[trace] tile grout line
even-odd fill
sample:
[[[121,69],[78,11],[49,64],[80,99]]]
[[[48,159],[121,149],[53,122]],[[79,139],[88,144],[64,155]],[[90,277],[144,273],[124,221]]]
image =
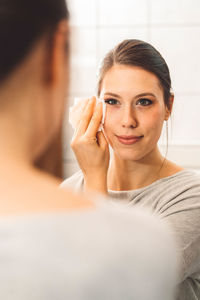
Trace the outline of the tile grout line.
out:
[[[147,10],[147,39],[150,43],[151,41],[151,0],[146,0]]]

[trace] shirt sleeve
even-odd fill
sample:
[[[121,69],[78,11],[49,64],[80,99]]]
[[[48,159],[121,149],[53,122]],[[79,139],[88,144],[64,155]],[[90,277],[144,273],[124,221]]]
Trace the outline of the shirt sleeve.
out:
[[[178,255],[180,258],[180,282],[184,281],[186,278],[194,276],[200,269],[200,193],[197,191],[188,190],[181,195],[178,199],[174,199],[164,214],[166,220],[170,225],[173,231],[178,247]]]
[[[69,189],[69,188],[74,190],[78,192],[81,192],[83,190],[84,184],[84,178],[81,170],[77,172],[70,177],[66,179],[61,183],[60,187],[64,189]]]

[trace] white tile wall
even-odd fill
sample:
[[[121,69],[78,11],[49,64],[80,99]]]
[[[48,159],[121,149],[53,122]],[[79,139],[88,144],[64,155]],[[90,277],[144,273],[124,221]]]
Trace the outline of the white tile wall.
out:
[[[175,98],[174,103],[172,115],[168,122],[168,126],[169,144],[174,145],[189,145],[200,146],[200,137],[199,139],[200,125],[199,117],[200,111],[200,96],[197,94],[193,94],[188,95],[182,94],[178,94]],[[166,138],[166,123],[164,123],[162,137],[161,135],[160,142],[162,144],[166,144],[167,139]]]
[[[200,35],[200,25],[195,27],[160,27],[155,27],[151,28],[151,42],[161,53],[166,60],[168,64],[170,70],[173,83],[173,87],[175,92],[194,93],[200,93],[200,61],[199,57],[200,49],[200,39],[198,38]]]
[[[93,0],[67,0],[68,8],[69,6],[70,16],[70,21],[72,26],[79,26],[77,27],[84,26],[95,26],[96,22],[96,11],[97,1]]]
[[[99,45],[97,49],[98,56],[98,61],[100,62],[108,51],[110,50],[119,43],[125,39],[129,39],[133,38],[135,39],[146,40],[147,42],[148,36],[148,31],[146,26],[136,26],[128,27],[129,26],[120,28],[111,27],[105,28],[104,27],[99,29],[97,33],[98,35],[98,45]]]
[[[70,87],[70,95],[73,96],[80,96],[84,95],[89,96],[93,95],[95,91],[96,81],[96,64],[90,61],[86,60],[81,60],[83,61],[78,62],[73,65],[72,65],[70,77],[71,82]]]
[[[162,153],[164,157],[166,154],[166,158],[175,162],[185,168],[190,169],[197,170],[199,171],[200,170],[199,165],[199,146],[181,145],[169,145],[168,147],[167,156],[166,153],[166,146],[160,146],[161,153]],[[191,154],[192,152],[192,156]]]
[[[134,26],[132,25],[139,24],[143,24],[147,25],[148,19],[148,8],[147,1],[149,0],[125,0],[121,1],[117,0],[99,0],[99,9],[98,13],[99,25],[102,26],[114,26],[112,25],[119,27],[125,25]]]
[[[69,92],[70,96],[79,96],[83,94],[90,94],[94,92],[94,88],[96,83],[96,71],[97,67],[96,62],[96,32],[94,28],[90,27],[71,27],[71,63],[70,90]]]
[[[80,58],[85,57],[89,57],[94,60],[96,50],[97,36],[95,28],[89,27],[71,27],[71,56],[73,57],[77,57],[78,56]]]
[[[69,103],[76,96],[89,96],[95,93],[97,67],[101,60],[108,50],[124,39],[131,38],[141,39],[151,43],[158,49],[166,60],[170,69],[175,97],[174,110],[172,120],[169,124],[170,158],[183,166],[200,169],[200,122],[199,118],[200,110],[200,6],[200,0],[101,0],[68,0],[71,16],[71,75],[70,98]],[[68,126],[67,119],[64,126],[68,127],[64,135],[65,139],[64,143],[65,151],[64,159],[65,163],[65,175],[69,177],[78,167],[73,154],[69,147],[69,141],[72,135],[72,131]],[[166,140],[164,132],[160,142],[164,144]]]
[[[172,119],[172,144],[191,144],[200,145],[200,139],[199,135],[200,131],[200,117],[199,119],[200,111],[200,95],[195,95],[190,94],[186,95],[182,94],[183,95],[179,95],[175,98],[174,107],[174,111]]]
[[[152,0],[150,1],[151,5],[151,12],[150,16],[151,24],[166,24],[170,25],[171,24],[179,26],[183,24],[196,24],[200,25],[200,1],[198,0]]]

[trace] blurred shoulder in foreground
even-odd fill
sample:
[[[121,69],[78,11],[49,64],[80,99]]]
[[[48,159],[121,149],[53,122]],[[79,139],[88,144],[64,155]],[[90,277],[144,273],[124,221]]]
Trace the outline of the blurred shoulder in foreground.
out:
[[[168,228],[163,222],[147,212],[135,208],[113,207],[101,202],[96,209],[53,214],[39,214],[26,217],[1,217],[0,226],[1,241],[0,246],[0,259],[1,263],[0,274],[1,285],[0,294],[1,299],[16,300],[30,299],[47,300],[53,299],[88,300],[134,299],[147,300],[173,300],[174,287],[176,283],[176,271],[177,265],[174,242]]]

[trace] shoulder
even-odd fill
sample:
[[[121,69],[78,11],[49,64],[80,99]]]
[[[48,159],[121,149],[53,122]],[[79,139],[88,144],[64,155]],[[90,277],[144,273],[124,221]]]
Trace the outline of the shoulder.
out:
[[[195,274],[200,274],[200,267],[199,263],[200,259],[200,237],[199,233],[200,223],[200,177],[197,172],[189,170],[183,170],[181,171],[157,181],[145,190],[146,200],[151,202],[151,204],[154,208],[156,214],[157,214],[167,222],[172,231],[176,241],[179,254],[180,265],[179,276],[179,283],[186,281],[192,291],[192,285],[195,279]]]
[[[177,173],[172,176],[168,177],[163,183],[165,186],[168,193],[174,194],[174,197],[181,197],[182,199],[189,198],[194,198],[198,200],[200,206],[200,175],[193,171],[189,170],[184,170],[182,171]]]
[[[164,213],[170,214],[184,210],[189,210],[200,209],[200,176],[196,172],[189,170],[184,170],[171,176],[164,178],[160,180],[153,186],[151,188],[153,196],[158,200],[159,198],[158,204],[158,208]]]
[[[168,183],[172,182],[176,184],[180,183],[180,182],[184,183],[189,184],[192,186],[196,185],[199,186],[200,186],[200,174],[192,170],[184,169],[180,171],[173,174],[174,175],[167,176],[157,181],[163,183]]]
[[[200,196],[200,175],[195,172],[196,171],[188,170],[183,170],[170,176],[161,179],[157,181],[149,187],[155,189],[156,187],[159,192],[163,191],[167,194],[175,195],[179,195],[179,196],[186,193],[188,194],[199,193]]]
[[[83,189],[84,181],[84,177],[82,172],[81,170],[77,172],[70,177],[66,179],[61,183],[60,187],[63,188],[72,188],[77,191],[79,191]]]
[[[186,182],[187,184],[190,183],[192,187],[194,185],[200,186],[200,174],[192,170],[185,169],[181,171],[176,173],[176,174],[173,175],[175,176],[171,176],[168,178],[173,177],[171,178],[175,177],[174,178],[177,182],[181,180],[182,182]]]
[[[39,171],[33,171],[22,174],[20,172],[16,175],[21,175],[11,180],[6,179],[3,186],[1,186],[0,193],[0,199],[6,199],[6,201],[0,201],[0,212],[1,216],[6,215],[19,215],[37,213],[41,213],[45,211],[50,212],[70,210],[83,208],[88,207],[93,207],[94,203],[92,199],[87,197],[83,195],[79,195],[70,189],[66,190],[58,189],[59,181],[52,176],[47,174],[44,174]],[[9,187],[12,186],[12,189]]]
[[[200,223],[200,176],[196,172],[188,170],[187,169],[165,179],[163,183],[163,192],[160,188],[160,203],[157,207],[157,211],[170,225],[174,232],[180,254],[181,265],[180,276],[180,281],[183,281],[189,277],[193,278],[193,274],[197,273],[200,274],[200,267],[199,263],[200,257],[200,237],[199,233]]]
[[[163,299],[172,287],[175,268],[174,245],[167,227],[158,219],[142,211],[122,208],[109,208],[104,205],[97,210],[90,210],[82,212],[45,215],[26,217],[22,217],[9,221],[0,220],[0,231],[3,241],[0,246],[0,257],[6,258],[1,270],[2,278],[2,287],[0,291],[1,298],[14,299],[12,296],[6,297],[9,293],[24,299],[22,296],[28,292],[29,299],[37,299],[38,294],[43,295],[42,299],[48,299],[47,286],[53,291],[56,299],[60,299],[60,290],[66,299],[124,299],[128,298],[143,299]],[[16,268],[21,269],[18,275],[13,277],[13,261]],[[40,290],[34,287],[34,277],[40,284]],[[8,290],[7,283],[12,279],[12,291]],[[148,281],[147,289],[141,289],[142,283]],[[17,288],[22,283],[26,286],[26,290]],[[159,291],[162,286],[162,295],[155,295],[155,291]],[[17,251],[11,251],[10,246]],[[120,280],[122,273],[124,280]],[[38,244],[40,246],[38,255]]]

